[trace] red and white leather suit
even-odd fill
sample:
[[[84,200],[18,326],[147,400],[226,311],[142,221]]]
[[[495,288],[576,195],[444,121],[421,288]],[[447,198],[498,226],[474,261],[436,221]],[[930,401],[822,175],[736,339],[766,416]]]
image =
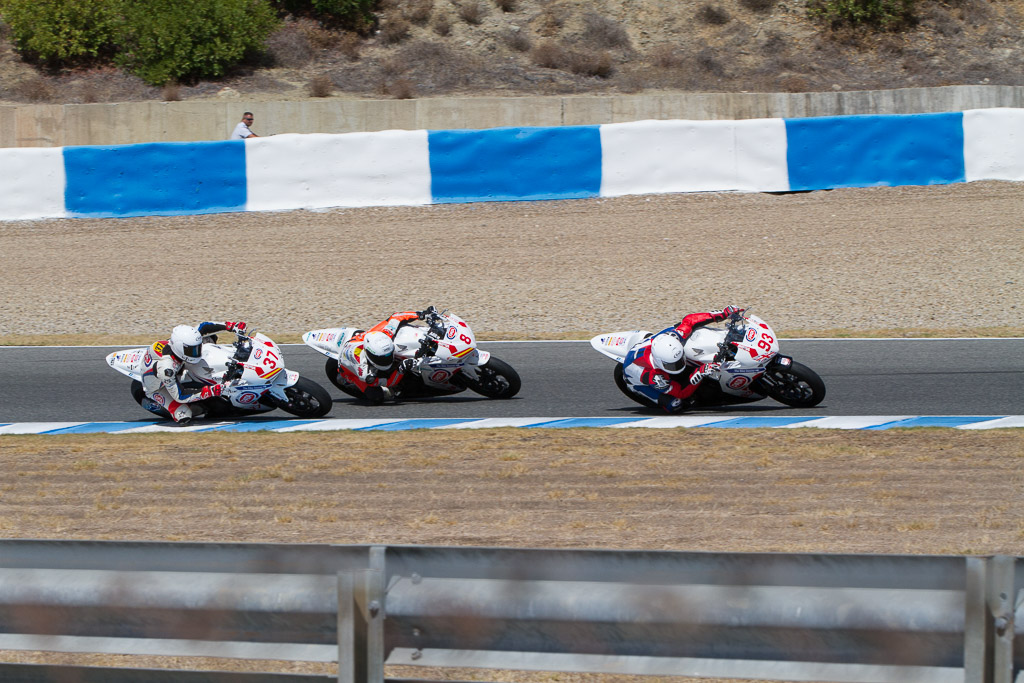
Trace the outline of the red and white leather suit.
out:
[[[730,307],[723,311],[693,313],[685,316],[679,324],[664,330],[634,345],[627,354],[623,362],[623,378],[631,390],[659,404],[668,412],[680,409],[697,390],[703,377],[708,376],[710,368],[705,365],[695,366],[689,374],[685,370],[677,375],[673,375],[655,366],[651,357],[651,346],[655,338],[661,334],[675,334],[683,344],[692,333],[694,328],[709,323],[725,320],[734,309]],[[676,381],[685,376],[686,382]]]
[[[175,422],[188,422],[195,416],[190,404],[220,395],[220,382],[207,362],[202,359],[194,363],[188,363],[172,354],[169,341],[161,340],[152,344],[140,360],[136,369],[141,375],[141,383],[147,399],[143,401],[143,407],[157,414],[169,413]],[[245,330],[247,324],[230,322],[219,323],[203,322],[197,328],[203,336],[223,330]],[[198,389],[182,386],[185,372],[193,379],[205,385]]]

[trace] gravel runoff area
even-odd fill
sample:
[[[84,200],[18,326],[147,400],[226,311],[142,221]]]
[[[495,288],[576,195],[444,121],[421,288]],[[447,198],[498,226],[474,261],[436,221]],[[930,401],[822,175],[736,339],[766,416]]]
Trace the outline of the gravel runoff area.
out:
[[[1021,227],[1022,186],[1014,183],[984,182],[943,186],[851,189],[781,194],[698,193],[564,201],[496,203],[108,219],[0,222],[0,283],[0,343],[80,343],[160,338],[174,324],[212,319],[243,319],[285,343],[307,329],[344,325],[369,326],[394,311],[436,305],[464,317],[481,338],[577,338],[606,329],[660,328],[690,312],[734,304],[750,306],[782,334],[874,334],[1023,335],[1020,309],[1024,300],[1024,231]]]

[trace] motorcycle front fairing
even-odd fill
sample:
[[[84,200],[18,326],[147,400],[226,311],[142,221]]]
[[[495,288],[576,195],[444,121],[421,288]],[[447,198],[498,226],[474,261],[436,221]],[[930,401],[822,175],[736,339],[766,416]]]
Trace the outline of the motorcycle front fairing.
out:
[[[445,327],[440,332],[440,339],[435,338],[438,344],[432,355],[423,359],[418,369],[418,373],[424,384],[428,387],[447,392],[457,392],[466,388],[456,378],[460,373],[475,379],[477,367],[486,363],[490,356],[489,352],[482,352],[475,348],[475,340],[469,327],[454,314],[444,314]],[[414,358],[421,347],[421,342],[429,335],[425,328],[413,325],[402,325],[395,335],[396,355],[402,359]]]
[[[747,315],[742,327],[736,329],[727,338],[727,332],[722,330],[722,341],[730,344],[734,350],[733,359],[723,363],[719,382],[722,392],[743,398],[762,398],[766,395],[757,381],[764,373],[767,366],[777,358],[779,347],[778,340],[773,330],[760,318],[754,315]]]
[[[261,400],[268,392],[276,401],[285,402],[289,400],[284,389],[296,384],[300,373],[285,369],[280,350],[274,342],[260,332],[251,337],[246,345],[239,348],[234,345],[220,344],[204,344],[203,357],[214,371],[215,377],[223,380],[230,364],[237,364],[242,373],[229,381],[222,395],[236,407],[253,410],[260,410],[273,408]]]

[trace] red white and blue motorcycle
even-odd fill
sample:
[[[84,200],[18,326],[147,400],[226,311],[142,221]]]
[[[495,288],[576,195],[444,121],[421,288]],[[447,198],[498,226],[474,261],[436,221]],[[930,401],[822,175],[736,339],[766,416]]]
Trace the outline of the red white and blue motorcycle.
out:
[[[778,337],[769,325],[760,318],[740,310],[727,318],[724,327],[709,325],[696,328],[684,344],[686,365],[680,377],[688,377],[696,366],[706,363],[721,363],[718,380],[705,379],[693,396],[695,407],[701,407],[751,402],[771,398],[791,407],[808,408],[818,405],[825,397],[825,383],[814,370],[780,353]],[[647,330],[631,330],[603,334],[593,337],[590,342],[594,349],[616,361],[614,380],[617,387],[629,398],[649,408],[659,408],[656,402],[629,389],[623,377],[623,362],[628,351],[636,344],[653,335]]]

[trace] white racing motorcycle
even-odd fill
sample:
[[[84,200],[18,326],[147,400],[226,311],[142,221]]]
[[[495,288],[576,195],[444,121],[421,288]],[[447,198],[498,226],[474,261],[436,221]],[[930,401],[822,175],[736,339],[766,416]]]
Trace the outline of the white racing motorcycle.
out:
[[[741,310],[728,317],[724,327],[709,325],[696,328],[684,344],[686,366],[679,376],[685,378],[700,364],[718,362],[722,366],[717,382],[710,378],[705,379],[693,396],[695,406],[709,406],[751,402],[769,397],[786,405],[799,408],[808,408],[818,405],[825,397],[825,384],[814,370],[779,353],[778,339],[773,330],[760,318]],[[590,340],[593,348],[616,361],[614,380],[618,388],[631,399],[649,408],[659,408],[656,402],[630,390],[624,380],[622,363],[629,349],[653,334],[644,330],[633,330],[598,335]]]
[[[488,352],[478,349],[474,333],[464,320],[447,311],[439,312],[432,306],[425,310],[426,328],[405,322],[400,325],[394,338],[396,359],[422,359],[420,364],[404,376],[392,390],[398,399],[421,398],[449,395],[469,389],[488,398],[507,399],[516,395],[521,387],[521,378],[511,366]],[[305,343],[328,358],[324,367],[327,377],[338,389],[355,398],[364,398],[363,394],[339,375],[338,362],[341,349],[353,336],[363,330],[353,327],[315,329],[302,335]]]
[[[225,383],[222,395],[189,405],[201,405],[205,411],[204,418],[234,418],[267,412],[277,408],[296,416],[306,418],[321,418],[331,410],[332,400],[328,392],[317,383],[285,368],[280,348],[266,335],[257,332],[250,335],[236,333],[236,342],[229,344],[203,343],[202,358],[211,367],[214,377]],[[110,353],[105,360],[112,368],[132,378],[131,395],[141,406],[145,395],[141,382],[141,371],[150,361],[145,357],[153,352],[151,347],[141,347]],[[195,386],[202,386],[197,380]]]

